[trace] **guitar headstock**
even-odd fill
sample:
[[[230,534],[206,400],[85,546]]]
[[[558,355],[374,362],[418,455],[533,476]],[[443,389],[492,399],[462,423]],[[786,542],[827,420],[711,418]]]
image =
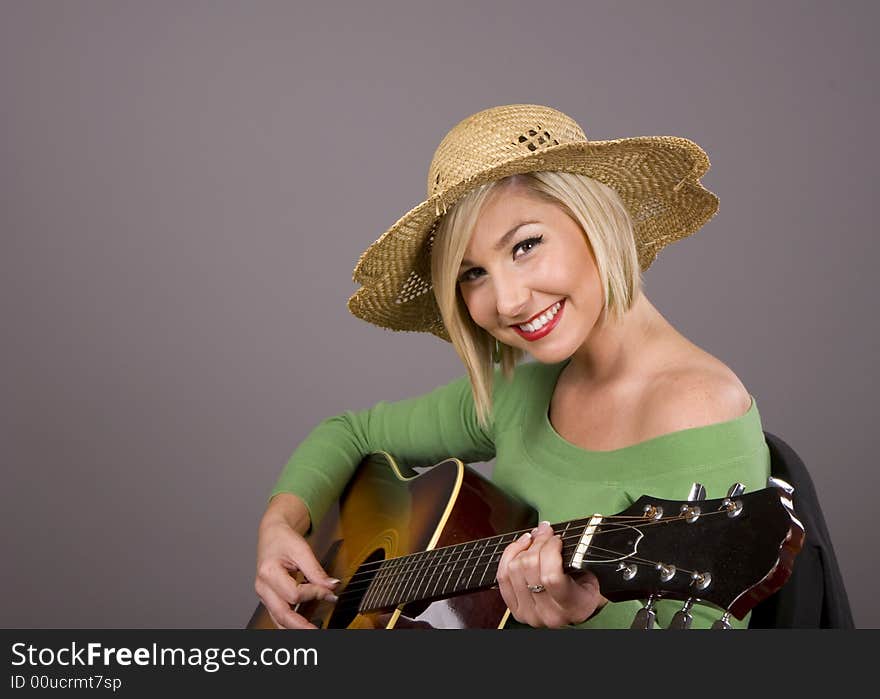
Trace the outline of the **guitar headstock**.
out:
[[[750,610],[781,587],[789,579],[795,558],[803,545],[804,529],[793,513],[791,486],[771,478],[769,487],[744,494],[740,485],[732,486],[727,497],[709,500],[698,499],[702,493],[695,487],[689,500],[676,501],[643,496],[630,507],[614,516],[591,519],[573,551],[565,550],[570,567],[590,570],[598,577],[603,595],[613,601],[632,599],[675,599],[714,606],[741,620]]]

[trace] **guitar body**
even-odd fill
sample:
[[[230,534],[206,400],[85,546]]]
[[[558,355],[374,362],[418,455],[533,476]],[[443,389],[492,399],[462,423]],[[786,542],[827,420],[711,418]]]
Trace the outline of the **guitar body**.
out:
[[[337,504],[322,520],[308,540],[329,576],[345,581],[351,580],[359,568],[397,557],[489,537],[514,530],[528,529],[537,523],[537,514],[532,508],[506,494],[457,459],[447,459],[421,474],[399,466],[389,454],[374,454],[362,462]],[[311,602],[300,604],[295,610],[320,628],[378,629],[383,628],[499,628],[507,621],[508,609],[496,588],[463,593],[437,601],[408,603],[392,611],[358,613],[361,596],[355,588],[347,591],[344,582],[336,592],[339,603]],[[264,606],[260,603],[247,625],[249,629],[276,629]]]

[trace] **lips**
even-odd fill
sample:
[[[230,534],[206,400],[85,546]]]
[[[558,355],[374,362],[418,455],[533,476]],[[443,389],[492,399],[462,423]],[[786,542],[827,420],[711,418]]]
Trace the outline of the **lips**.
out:
[[[532,332],[527,331],[523,329],[518,325],[511,326],[521,337],[530,342],[538,340],[544,337],[552,331],[558,324],[565,308],[565,300],[558,302],[560,306],[554,317],[549,320],[546,324],[539,329]],[[541,316],[556,304],[553,304],[547,309],[538,314],[522,325],[526,324]]]

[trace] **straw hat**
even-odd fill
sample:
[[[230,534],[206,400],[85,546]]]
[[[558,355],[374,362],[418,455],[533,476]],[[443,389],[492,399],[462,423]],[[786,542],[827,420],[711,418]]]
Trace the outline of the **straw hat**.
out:
[[[388,329],[429,332],[449,341],[432,291],[430,253],[433,233],[442,214],[468,192],[485,183],[520,173],[539,171],[563,171],[587,175],[615,189],[632,218],[640,267],[647,269],[664,246],[694,233],[717,212],[718,198],[702,186],[698,179],[710,168],[707,154],[692,141],[677,137],[641,137],[604,141],[588,141],[581,127],[568,116],[552,108],[536,105],[507,105],[484,110],[461,121],[441,140],[428,170],[427,199],[404,215],[362,254],[353,272],[353,280],[363,286],[347,301],[350,311],[359,318]]]

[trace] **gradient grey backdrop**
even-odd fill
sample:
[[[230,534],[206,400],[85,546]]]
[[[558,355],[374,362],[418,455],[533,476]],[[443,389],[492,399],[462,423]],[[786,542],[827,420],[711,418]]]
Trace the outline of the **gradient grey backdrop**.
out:
[[[296,443],[324,416],[422,392],[462,372],[451,348],[433,337],[382,331],[349,316],[350,272],[362,249],[423,196],[427,166],[439,138],[461,118],[489,106],[520,101],[550,104],[577,118],[592,139],[665,134],[691,137],[707,150],[714,165],[703,181],[721,197],[720,214],[695,237],[665,250],[646,277],[648,296],[682,332],[732,366],[758,400],[765,427],[789,440],[812,470],[860,626],[880,627],[876,582],[878,546],[872,519],[878,484],[876,265],[877,4],[868,2],[348,2],[41,2],[3,0],[0,4],[0,165],[2,349],[2,564],[0,622],[3,627],[242,627],[253,608],[255,530],[271,485]]]

